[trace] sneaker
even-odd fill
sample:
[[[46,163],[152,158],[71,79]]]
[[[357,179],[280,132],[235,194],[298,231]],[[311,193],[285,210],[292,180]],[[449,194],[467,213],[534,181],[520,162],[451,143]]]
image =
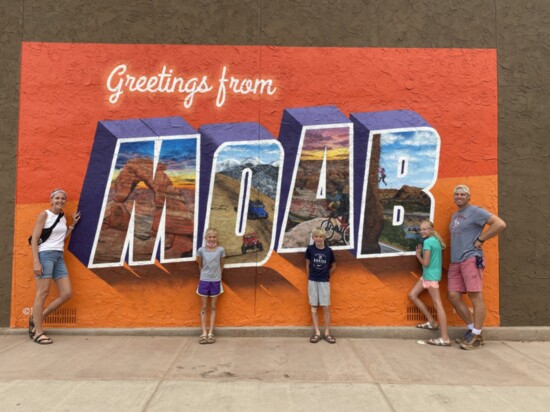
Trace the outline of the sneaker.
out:
[[[472,334],[472,330],[470,329],[469,328],[462,338],[456,338],[455,341],[456,343],[460,345],[460,344],[465,343]],[[479,337],[481,340],[481,345],[484,345],[485,342],[482,334],[480,334]]]
[[[483,345],[483,343],[481,335],[478,335],[471,333],[468,339],[467,339],[462,343],[460,345],[461,348],[465,350],[470,350],[477,349]]]
[[[472,330],[470,329],[468,329],[462,338],[456,338],[455,341],[459,345],[467,341],[468,339],[472,334]]]

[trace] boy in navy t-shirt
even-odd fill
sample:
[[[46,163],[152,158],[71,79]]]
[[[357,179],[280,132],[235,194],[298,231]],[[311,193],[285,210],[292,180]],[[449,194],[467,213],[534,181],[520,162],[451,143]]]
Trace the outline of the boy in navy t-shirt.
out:
[[[322,339],[319,327],[319,322],[317,312],[317,307],[322,306],[324,315],[325,325],[325,332],[324,339],[328,342],[332,344],[336,343],[336,339],[330,334],[330,275],[336,268],[335,257],[331,248],[325,245],[326,232],[321,228],[317,228],[311,233],[315,244],[309,245],[305,252],[306,264],[306,272],[308,276],[308,293],[311,310],[314,329],[314,333],[310,340],[311,343],[317,343]]]

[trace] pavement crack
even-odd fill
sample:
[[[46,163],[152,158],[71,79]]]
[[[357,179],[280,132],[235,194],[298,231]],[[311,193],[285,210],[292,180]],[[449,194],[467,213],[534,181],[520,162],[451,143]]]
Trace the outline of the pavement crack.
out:
[[[169,366],[165,370],[161,377],[159,378],[157,383],[149,398],[142,409],[142,412],[146,412],[148,410],[151,403],[155,398],[158,391],[160,387],[165,381],[167,376],[174,367],[180,355],[187,347],[191,345],[191,339],[186,339],[188,340],[184,340],[178,351],[177,350]]]
[[[550,369],[549,366],[542,362],[538,359],[535,357],[533,357],[526,353],[519,350],[513,346],[512,346],[507,342],[505,341],[501,343],[503,344],[514,351],[526,357],[532,361],[538,364],[546,369]]]

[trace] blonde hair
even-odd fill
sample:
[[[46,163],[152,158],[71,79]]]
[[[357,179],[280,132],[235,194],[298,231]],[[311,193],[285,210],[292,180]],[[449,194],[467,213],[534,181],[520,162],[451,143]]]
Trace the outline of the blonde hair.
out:
[[[216,236],[218,235],[218,230],[212,227],[208,227],[210,228],[207,228],[205,232],[204,237],[206,240],[206,236],[207,237],[209,233],[213,232],[217,235]]]
[[[312,232],[312,237],[316,235],[320,236],[324,236],[322,237],[326,238],[326,231],[322,228],[320,227],[316,227]]]
[[[433,222],[427,219],[422,221],[421,221],[420,225],[425,224],[429,225],[429,226],[433,231],[433,235],[437,238],[441,245],[441,248],[444,249],[446,248],[446,245],[443,239],[439,233],[435,230]]]

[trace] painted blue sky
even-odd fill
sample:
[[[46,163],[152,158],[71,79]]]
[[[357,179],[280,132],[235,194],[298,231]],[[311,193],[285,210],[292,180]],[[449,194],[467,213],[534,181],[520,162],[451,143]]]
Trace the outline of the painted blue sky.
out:
[[[381,148],[380,167],[385,167],[387,187],[381,181],[379,188],[394,188],[398,189],[405,185],[413,186],[423,188],[430,186],[434,180],[439,158],[438,146],[439,138],[433,131],[420,130],[395,133],[381,133]],[[408,162],[408,173],[404,176],[398,178],[398,173],[401,158],[406,158]]]
[[[281,150],[279,145],[275,142],[262,142],[259,144],[233,144],[223,147],[217,154],[217,162],[224,162],[228,160],[234,160],[239,162],[243,162],[247,159],[254,158],[258,158],[261,164],[271,164],[281,159]]]

